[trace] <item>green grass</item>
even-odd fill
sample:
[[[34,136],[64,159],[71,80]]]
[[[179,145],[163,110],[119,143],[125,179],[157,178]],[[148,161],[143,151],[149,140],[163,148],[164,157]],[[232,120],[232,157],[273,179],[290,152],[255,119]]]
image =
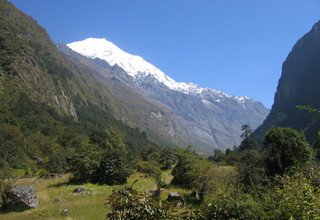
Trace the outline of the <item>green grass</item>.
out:
[[[113,189],[121,186],[112,186],[92,184],[90,183],[80,185],[70,184],[68,181],[70,176],[66,175],[61,178],[53,179],[45,179],[43,180],[35,178],[17,179],[16,184],[28,184],[32,185],[36,188],[39,201],[39,208],[22,212],[0,213],[0,220],[6,220],[51,219],[63,219],[70,220],[74,219],[81,220],[94,220],[105,219],[105,216],[109,209],[105,204],[107,197],[111,194]],[[130,176],[127,184],[131,185],[135,180],[139,180],[132,186],[138,191],[147,193],[156,189],[156,184],[153,178],[149,177],[142,173],[137,172]],[[166,199],[169,192],[177,191],[179,192],[186,193],[190,191],[178,188],[174,188],[169,185],[163,192],[161,196],[162,199]],[[172,178],[170,170],[163,172],[163,178],[166,183],[169,184]],[[86,193],[78,193],[80,194],[73,193],[73,190],[79,186],[84,186],[88,189]],[[60,212],[65,209],[69,209],[70,215],[67,217],[60,216]],[[58,202],[54,201],[56,200],[61,200]]]

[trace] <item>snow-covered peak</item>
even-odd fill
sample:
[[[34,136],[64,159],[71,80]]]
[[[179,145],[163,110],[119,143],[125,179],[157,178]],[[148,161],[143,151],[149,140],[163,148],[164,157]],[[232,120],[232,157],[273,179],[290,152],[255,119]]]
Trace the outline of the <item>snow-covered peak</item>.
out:
[[[97,38],[89,38],[82,41],[74,42],[66,45],[71,49],[76,52],[90,58],[98,58],[106,61],[112,66],[116,64],[122,68],[131,76],[135,78],[139,78],[151,74],[154,78],[168,87],[168,88],[186,93],[201,93],[202,89],[198,86],[191,83],[177,82],[168,76],[159,69],[150,63],[146,61],[141,57],[136,55],[132,55],[122,50],[114,44],[104,38],[101,39]]]
[[[166,86],[170,89],[184,93],[197,95],[202,96],[202,93],[208,92],[223,99],[224,98],[230,98],[235,100],[240,103],[246,102],[249,98],[245,96],[232,96],[224,92],[209,88],[202,88],[196,84],[180,82],[177,82],[168,76],[163,72],[152,64],[148,62],[139,56],[130,54],[124,51],[111,42],[103,38],[89,38],[82,41],[75,42],[67,44],[68,47],[74,51],[82,55],[93,59],[97,58],[107,61],[112,67],[116,64],[122,68],[131,76],[138,80],[139,79],[151,75],[158,81]]]

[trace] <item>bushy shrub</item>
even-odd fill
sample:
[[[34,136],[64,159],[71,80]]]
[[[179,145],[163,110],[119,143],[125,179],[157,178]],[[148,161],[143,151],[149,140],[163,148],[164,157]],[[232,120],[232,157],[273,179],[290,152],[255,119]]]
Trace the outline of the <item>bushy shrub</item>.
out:
[[[240,163],[238,164],[239,178],[240,182],[245,185],[247,190],[251,190],[252,186],[254,188],[258,188],[263,186],[267,184],[267,178],[265,174],[264,159],[264,157],[262,153],[256,150],[252,149],[248,150],[246,150],[242,152],[241,153]]]
[[[7,189],[11,187],[14,181],[13,179],[9,168],[5,168],[0,170],[0,209],[2,208],[4,200],[5,192]]]
[[[269,219],[317,219],[320,215],[320,205],[319,192],[317,192],[317,189],[312,186],[310,180],[306,178],[301,174],[298,173],[293,176],[288,176],[278,177],[277,181],[278,183],[270,193],[266,194],[266,207]]]
[[[93,180],[94,178],[95,173],[99,165],[101,157],[101,151],[100,151],[90,144],[84,143],[82,143],[76,150],[69,163],[70,163],[70,170],[73,174],[74,178],[73,180],[81,182],[88,182]]]
[[[172,168],[172,167],[176,162],[176,158],[173,149],[166,148],[162,148],[161,150],[160,148],[160,155],[157,160],[160,165],[162,170],[167,170]]]
[[[147,220],[168,220],[179,219],[175,209],[167,202],[162,201],[152,197],[148,197],[144,194],[139,193],[131,187],[123,187],[125,188],[115,189],[110,197],[108,198],[107,203],[111,208],[111,212],[106,215],[106,219],[113,220]]]
[[[222,193],[217,196],[213,199],[205,206],[203,211],[206,219],[262,219],[266,218],[262,207],[260,202],[259,204],[251,194],[243,193],[241,190],[233,189],[231,193]]]
[[[127,182],[127,178],[129,177],[132,172],[132,168],[130,162],[128,161],[126,153],[121,150],[117,149],[113,149],[103,153],[102,158],[95,173],[95,181],[101,183],[110,184],[108,185],[117,184],[123,184]]]
[[[193,153],[188,151],[189,150],[178,149],[177,154],[178,161],[172,172],[173,178],[172,180],[172,184],[183,186],[188,188],[192,188],[194,186],[199,174],[202,174],[196,168],[197,164],[201,162],[197,155]]]
[[[289,128],[281,128],[273,128],[268,131],[265,137],[264,144],[267,151],[266,160],[266,168],[267,174],[273,176],[277,174],[282,175],[287,172],[297,171],[309,160],[311,156],[309,146],[306,140],[304,135],[293,129]]]

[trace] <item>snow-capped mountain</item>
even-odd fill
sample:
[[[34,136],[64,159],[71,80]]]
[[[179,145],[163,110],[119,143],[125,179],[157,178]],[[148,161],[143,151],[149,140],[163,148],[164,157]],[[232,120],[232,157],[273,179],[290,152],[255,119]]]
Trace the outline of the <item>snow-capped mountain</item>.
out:
[[[241,125],[248,124],[254,129],[260,125],[266,117],[269,112],[261,103],[257,102],[246,96],[233,96],[221,91],[210,88],[202,88],[199,86],[191,83],[177,82],[159,69],[139,56],[130,54],[122,50],[114,44],[106,39],[89,38],[85,40],[71,43],[66,46],[60,46],[60,50],[74,61],[79,62],[96,72],[108,81],[119,85],[114,87],[116,90],[115,94],[123,97],[119,88],[125,86],[130,90],[144,98],[147,102],[151,102],[160,107],[168,110],[150,110],[148,120],[141,123],[156,133],[160,130],[162,134],[172,141],[178,144],[191,144],[198,150],[208,153],[212,152],[212,148],[225,149],[240,144]],[[124,104],[128,105],[129,109],[135,107],[130,99],[125,98]],[[137,120],[141,118],[139,114],[136,114]],[[106,85],[111,89],[110,86],[106,81]]]
[[[168,76],[159,69],[150,63],[146,61],[141,57],[136,55],[132,55],[122,50],[111,42],[106,40],[105,38],[100,39],[98,38],[89,38],[82,41],[67,44],[71,49],[81,54],[90,58],[98,58],[106,61],[112,66],[116,64],[122,68],[131,76],[135,78],[139,78],[147,76],[150,74],[156,79],[171,89],[187,93],[190,92],[200,92],[203,90],[199,87],[191,83],[177,82]]]
[[[104,60],[112,66],[116,64],[125,70],[128,74],[136,79],[140,79],[151,75],[158,81],[168,87],[169,89],[177,91],[188,94],[201,94],[204,90],[212,92],[222,97],[234,98],[235,99],[242,103],[249,99],[247,96],[232,96],[224,92],[209,88],[202,88],[194,83],[177,82],[152,64],[148,62],[141,57],[137,55],[133,55],[126,52],[121,49],[111,42],[103,38],[89,38],[84,40],[67,44],[67,46],[76,52],[85,56],[93,59],[98,58]]]

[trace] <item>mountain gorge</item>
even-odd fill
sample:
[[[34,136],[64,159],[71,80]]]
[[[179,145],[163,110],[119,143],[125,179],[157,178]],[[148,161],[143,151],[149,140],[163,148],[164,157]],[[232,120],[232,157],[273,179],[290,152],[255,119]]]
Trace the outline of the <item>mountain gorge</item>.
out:
[[[286,127],[291,127],[304,132],[309,140],[315,140],[320,126],[314,115],[302,110],[298,109],[297,106],[311,106],[318,109],[320,108],[320,89],[319,85],[320,79],[320,21],[318,21],[307,34],[297,41],[292,50],[283,64],[281,77],[277,89],[271,111],[261,127],[259,127],[255,133],[262,140],[266,132],[269,128],[277,126]]]
[[[185,143],[193,145],[199,150],[208,153],[214,148],[231,148],[240,143],[240,127],[244,124],[248,124],[253,128],[259,126],[267,115],[268,111],[262,104],[247,97],[242,97],[232,96],[223,92],[208,88],[202,88],[197,85],[190,83],[177,82],[150,63],[146,61],[141,57],[132,55],[123,51],[111,42],[104,39],[89,38],[83,41],[68,44],[67,46],[84,57],[72,53],[65,47],[61,45],[59,46],[65,54],[99,73],[103,77],[118,81],[120,85],[125,85],[151,102],[157,103],[169,110],[171,113],[171,121],[167,134],[174,140],[179,140],[178,143]],[[164,116],[163,112],[153,112],[150,116],[154,117],[161,121]],[[91,58],[91,62],[85,58]]]

